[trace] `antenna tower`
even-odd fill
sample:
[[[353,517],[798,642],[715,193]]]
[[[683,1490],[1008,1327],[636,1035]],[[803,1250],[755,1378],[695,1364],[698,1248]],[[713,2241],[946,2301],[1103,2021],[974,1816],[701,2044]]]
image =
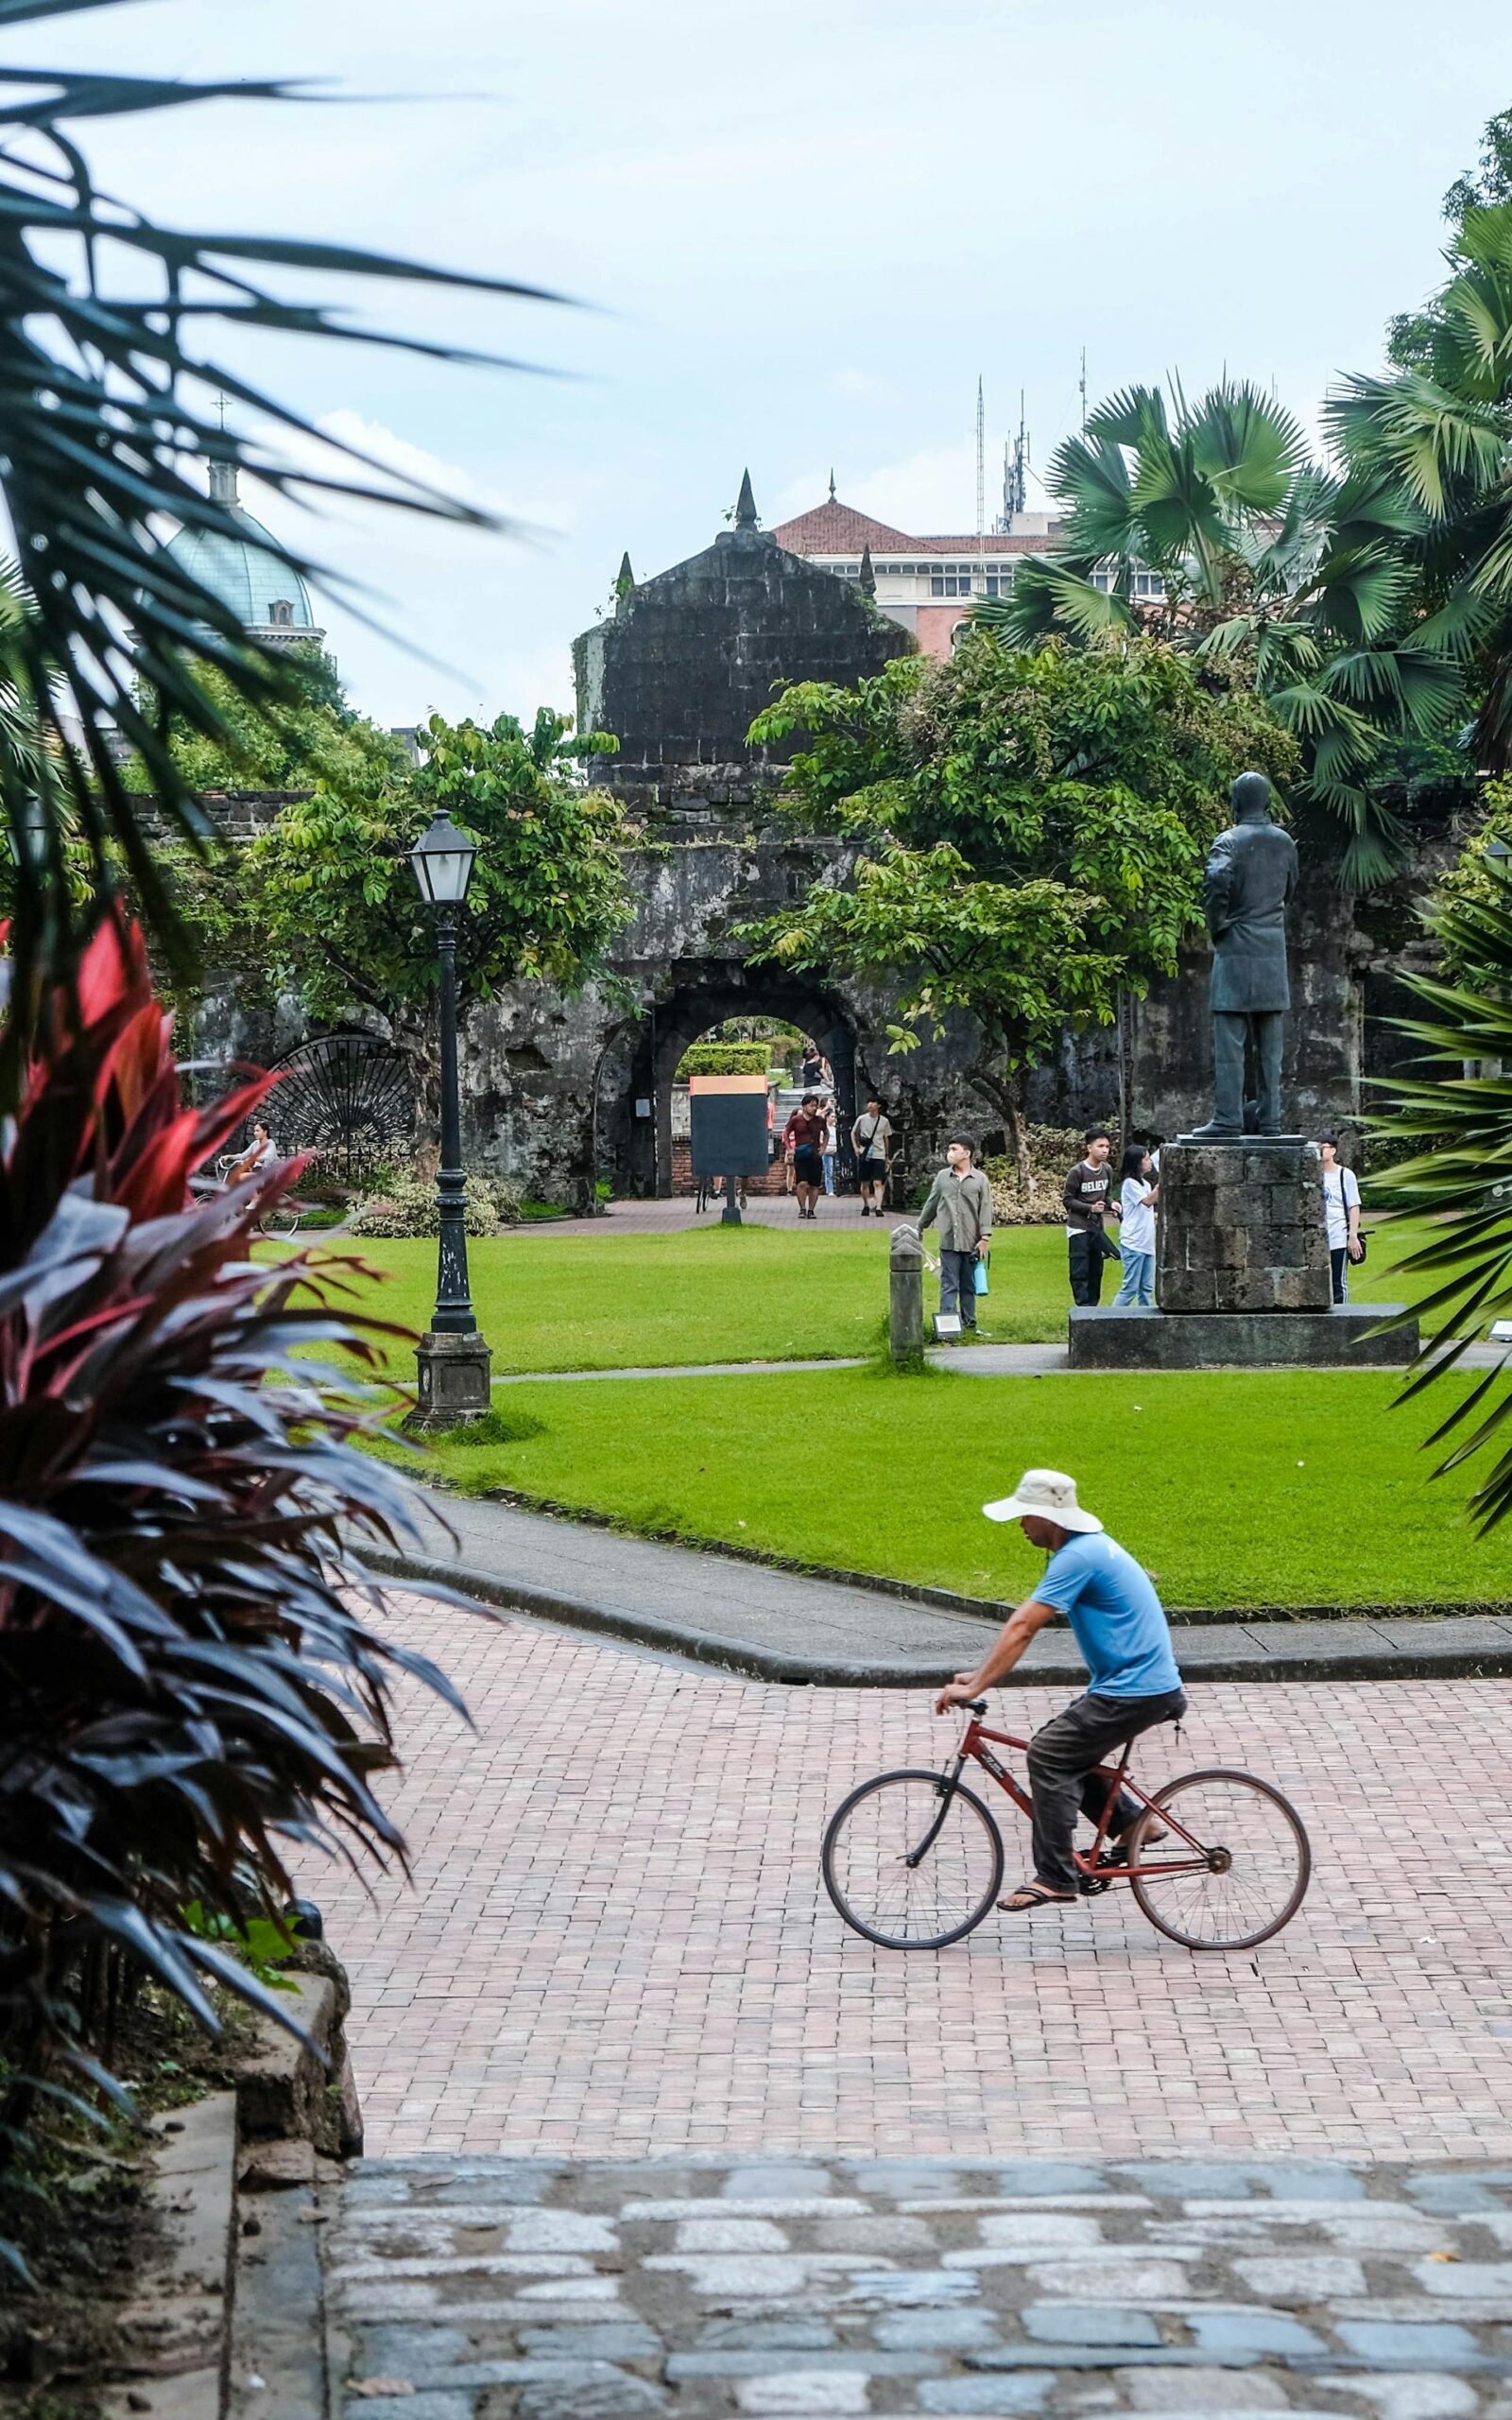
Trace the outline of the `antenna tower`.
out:
[[[978,562],[985,575],[985,403],[983,378],[979,373],[976,410],[976,531]]]
[[[1028,458],[1028,441],[1024,413],[1024,392],[1021,389],[1021,409],[1017,438],[1011,448],[1005,443],[1003,510],[997,526],[1001,534],[1011,534],[1016,517],[1026,509],[1026,472]]]
[[[1080,362],[1079,390],[1080,404],[1080,430],[1084,439],[1087,432],[1087,356],[1085,345],[1081,348]]]

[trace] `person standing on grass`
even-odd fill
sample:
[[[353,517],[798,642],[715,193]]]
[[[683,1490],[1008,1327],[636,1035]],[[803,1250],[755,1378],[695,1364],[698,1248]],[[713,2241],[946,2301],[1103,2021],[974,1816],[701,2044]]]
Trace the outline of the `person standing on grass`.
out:
[[[1108,1811],[1107,1864],[1128,1863],[1119,1846],[1143,1809],[1127,1790],[1108,1811],[1108,1786],[1095,1772],[1118,1749],[1156,1724],[1180,1720],[1187,1704],[1163,1609],[1151,1580],[1131,1555],[1107,1536],[1102,1520],[1079,1507],[1074,1480],[1063,1473],[1035,1468],[1024,1473],[1014,1495],[982,1507],[988,1520],[1019,1522],[1029,1543],[1051,1558],[1031,1597],[1020,1604],[974,1671],[958,1673],[934,1701],[936,1715],[980,1697],[1016,1667],[1033,1636],[1058,1613],[1065,1615],[1090,1672],[1091,1688],[1032,1737],[1027,1757],[1033,1806],[1033,1876],[998,1905],[1006,1911],[1026,1912],[1049,1905],[1077,1905],[1080,1886],[1072,1850],[1078,1810],[1097,1825]],[[1152,1826],[1144,1845],[1164,1834]]]
[[[1074,1305],[1093,1307],[1100,1302],[1103,1260],[1109,1256],[1104,1236],[1104,1218],[1111,1183],[1109,1161],[1111,1139],[1106,1128],[1092,1127],[1084,1134],[1084,1156],[1068,1174],[1063,1190],[1071,1291]]]
[[[984,1257],[990,1242],[993,1212],[990,1184],[983,1172],[972,1167],[973,1145],[971,1139],[956,1135],[947,1146],[947,1165],[936,1177],[919,1220],[919,1231],[938,1221],[940,1234],[940,1312],[947,1315],[958,1312],[964,1333],[976,1333],[975,1265]]]
[[[799,1219],[814,1220],[816,1215],[816,1205],[824,1186],[822,1159],[826,1122],[816,1093],[805,1093],[799,1108],[788,1119],[784,1139],[790,1153]]]
[[[864,1114],[853,1122],[850,1138],[858,1165],[862,1218],[871,1215],[883,1218],[892,1132],[881,1100],[875,1094],[868,1096]]]
[[[834,1167],[837,1146],[837,1115],[833,1098],[830,1098],[821,1101],[821,1112],[825,1122],[824,1144],[822,1154],[823,1187],[826,1197],[834,1197]]]
[[[1353,1171],[1339,1162],[1337,1138],[1331,1133],[1317,1137],[1322,1165],[1322,1180],[1328,1244],[1330,1252],[1333,1303],[1342,1305],[1349,1300],[1347,1272],[1349,1263],[1363,1261],[1365,1253],[1359,1231],[1361,1201],[1359,1184]]]
[[[1152,1307],[1155,1267],[1157,1184],[1150,1150],[1143,1144],[1131,1144],[1124,1150],[1121,1174],[1120,1248],[1123,1265],[1122,1281],[1112,1307]]]

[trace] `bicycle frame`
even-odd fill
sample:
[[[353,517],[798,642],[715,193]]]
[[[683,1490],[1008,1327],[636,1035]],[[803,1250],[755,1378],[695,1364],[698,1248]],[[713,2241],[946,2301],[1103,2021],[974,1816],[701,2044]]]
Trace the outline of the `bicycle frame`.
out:
[[[1108,1780],[1108,1791],[1091,1853],[1072,1852],[1078,1874],[1101,1883],[1130,1880],[1135,1876],[1177,1875],[1211,1869],[1210,1850],[1191,1834],[1168,1806],[1156,1809],[1162,1824],[1194,1851],[1194,1858],[1105,1868],[1097,1864],[1108,1834],[1109,1817],[1122,1789],[1126,1789],[1147,1807],[1155,1807],[1155,1797],[1127,1774],[1133,1742],[1127,1742],[1117,1766],[1097,1765],[1088,1776]],[[942,1778],[940,1808],[928,1831],[905,1860],[912,1869],[928,1854],[943,1824],[968,1761],[983,1770],[1028,1820],[1033,1818],[1032,1797],[995,1754],[991,1743],[1026,1753],[1029,1741],[990,1728],[973,1714],[962,1737],[954,1768]]]

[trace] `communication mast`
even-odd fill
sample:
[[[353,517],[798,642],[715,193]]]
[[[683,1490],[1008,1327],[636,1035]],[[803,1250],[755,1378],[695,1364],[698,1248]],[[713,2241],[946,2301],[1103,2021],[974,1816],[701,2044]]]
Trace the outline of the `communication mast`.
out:
[[[977,568],[981,579],[981,595],[986,595],[985,507],[985,403],[983,378],[979,373],[976,411],[976,539]]]
[[[1003,508],[996,527],[999,534],[1011,534],[1017,515],[1026,509],[1026,472],[1028,461],[1028,441],[1024,413],[1024,393],[1021,389],[1021,410],[1017,438],[1011,448],[1005,443]]]

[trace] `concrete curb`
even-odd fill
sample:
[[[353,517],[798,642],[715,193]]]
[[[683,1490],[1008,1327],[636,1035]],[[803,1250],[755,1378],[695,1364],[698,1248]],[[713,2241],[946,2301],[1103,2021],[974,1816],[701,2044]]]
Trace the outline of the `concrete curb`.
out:
[[[1512,1620],[1499,1640],[1485,1635],[1493,1625],[1475,1616],[1440,1622],[1398,1615],[1393,1627],[1422,1634],[1398,1644],[1361,1616],[1336,1621],[1271,1623],[1229,1617],[1224,1638],[1204,1646],[1201,1627],[1173,1622],[1183,1676],[1193,1681],[1297,1682],[1512,1676]],[[771,1650],[754,1639],[731,1637],[519,1582],[486,1569],[369,1548],[362,1560],[375,1575],[463,1592],[490,1605],[685,1658],[730,1674],[786,1685],[835,1687],[913,1687],[941,1683],[955,1668],[956,1655],[942,1646],[940,1656],[842,1660]],[[1010,1688],[1085,1680],[1085,1668],[1070,1650],[1041,1653],[1005,1685]]]
[[[622,1528],[613,1517],[582,1507],[498,1486],[473,1497],[459,1497],[431,1474],[424,1484],[444,1516],[449,1500],[491,1503],[654,1545],[675,1547],[690,1555],[707,1555],[925,1606],[957,1616],[1001,1625],[1014,1609],[1014,1600],[985,1599],[929,1585],[791,1558],[736,1542],[695,1539],[672,1530],[634,1530]],[[1271,1605],[1228,1608],[1167,1608],[1170,1620],[1182,1628],[1259,1624],[1500,1618],[1512,1614],[1512,1602],[1501,1599],[1291,1606]]]

